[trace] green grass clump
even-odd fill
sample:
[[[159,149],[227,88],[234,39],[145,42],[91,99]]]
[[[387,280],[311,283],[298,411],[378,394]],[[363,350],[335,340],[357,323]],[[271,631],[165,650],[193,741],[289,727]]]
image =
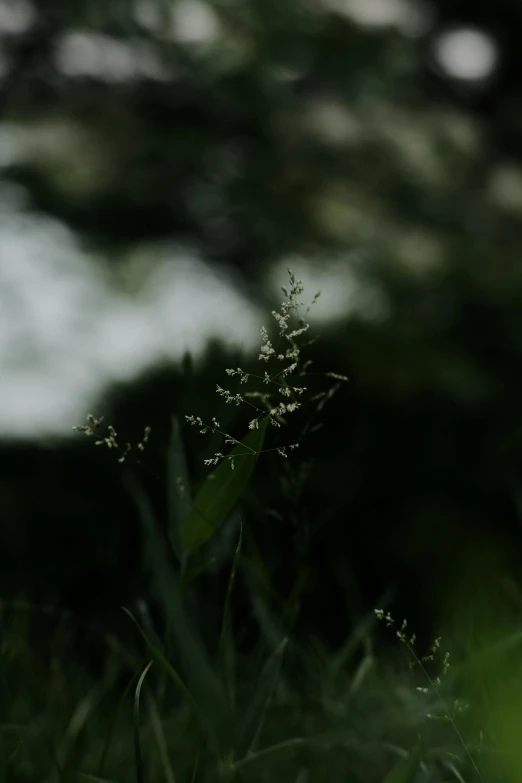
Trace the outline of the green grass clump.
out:
[[[74,655],[70,616],[64,625],[59,610],[49,610],[44,621],[45,634],[54,633],[43,656],[36,650],[33,623],[37,608],[11,607],[2,618],[0,656],[0,781],[93,781],[152,783],[259,781],[303,783],[445,783],[449,781],[516,781],[516,753],[493,757],[490,738],[478,733],[478,741],[470,744],[464,738],[478,732],[476,722],[484,723],[485,713],[474,709],[480,695],[462,684],[477,663],[476,656],[452,668],[437,639],[426,656],[416,654],[416,640],[383,609],[363,617],[336,653],[312,635],[304,640],[293,633],[307,577],[304,569],[286,597],[276,595],[254,541],[243,505],[257,460],[268,452],[285,461],[318,426],[321,411],[347,378],[327,372],[328,387],[315,392],[304,385],[315,378],[299,343],[310,327],[300,316],[302,284],[291,271],[281,310],[273,312],[277,328],[276,347],[263,327],[259,360],[265,369],[262,375],[239,367],[226,371],[239,390],[215,387],[224,404],[240,409],[235,425],[246,434],[235,437],[213,417],[209,423],[192,413],[184,418],[201,432],[223,440],[225,448],[203,461],[211,471],[196,483],[189,475],[181,427],[174,418],[167,457],[166,520],[159,520],[148,495],[134,476],[127,486],[139,512],[145,539],[144,563],[150,578],[150,591],[127,616],[135,641],[125,645],[105,634],[103,672],[95,674]],[[217,550],[228,571],[226,594],[211,634],[198,621],[215,610],[201,606],[200,577],[208,573]],[[263,634],[255,648],[246,653],[238,642],[232,607],[241,574]],[[148,427],[136,448],[121,444],[114,427],[102,432],[102,419],[92,416],[76,429],[115,452],[122,463],[136,454],[140,461],[152,431]],[[384,658],[375,652],[375,626],[380,619],[392,628],[414,665],[411,671],[396,667],[392,651]],[[307,477],[302,464],[294,473],[280,473],[290,497],[299,498]],[[290,442],[280,440],[280,431],[307,405],[309,410],[300,433]],[[495,683],[491,681],[496,720],[485,721],[501,737],[507,726]],[[149,610],[153,602],[160,615]]]

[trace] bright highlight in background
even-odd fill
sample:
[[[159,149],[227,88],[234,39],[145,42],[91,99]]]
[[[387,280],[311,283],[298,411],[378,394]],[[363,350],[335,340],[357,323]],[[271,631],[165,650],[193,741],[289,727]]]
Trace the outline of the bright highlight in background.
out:
[[[131,382],[143,372],[161,363],[177,362],[188,349],[196,360],[202,356],[210,338],[218,339],[227,345],[252,351],[258,348],[261,317],[230,276],[212,269],[194,252],[187,248],[164,245],[141,249],[149,270],[148,278],[133,296],[119,289],[111,280],[104,262],[84,252],[72,233],[59,222],[18,209],[16,204],[9,204],[5,193],[0,193],[0,428],[3,437],[26,438],[70,434],[72,425],[82,420],[106,389],[116,382]]]
[[[478,29],[470,28],[457,28],[443,32],[438,36],[434,49],[435,58],[439,66],[451,77],[462,80],[471,81],[483,80],[491,76],[498,64],[499,54],[498,48],[494,40],[486,33]]]
[[[274,293],[281,293],[281,287],[288,285],[288,268],[292,269],[298,279],[302,280],[305,290],[301,300],[309,304],[317,291],[321,291],[321,295],[305,318],[311,322],[326,324],[337,322],[354,316],[369,321],[380,321],[389,316],[389,302],[383,290],[376,282],[365,277],[359,264],[355,258],[352,264],[349,257],[344,256],[338,259],[324,259],[317,261],[299,258],[284,259],[272,267],[269,274],[268,285]],[[299,314],[304,316],[304,307]]]

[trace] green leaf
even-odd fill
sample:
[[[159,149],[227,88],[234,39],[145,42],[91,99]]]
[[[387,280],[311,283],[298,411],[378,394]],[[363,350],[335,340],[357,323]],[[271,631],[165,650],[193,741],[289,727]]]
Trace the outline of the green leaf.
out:
[[[160,715],[156,701],[151,693],[147,694],[150,713],[151,724],[157,741],[159,756],[163,770],[165,783],[175,783],[175,775],[169,755],[169,750],[167,740],[165,734],[165,728]]]
[[[123,705],[133,685],[138,673],[134,673],[131,678],[119,700],[115,713],[111,721],[105,738],[99,763],[97,776],[94,776],[94,780],[103,781],[102,777],[104,770],[106,760],[113,737],[117,720],[122,711]]]
[[[145,668],[138,682],[135,693],[134,706],[134,747],[135,753],[136,775],[137,783],[144,783],[145,779],[143,769],[143,761],[141,744],[139,720],[140,718],[140,698],[142,686],[146,676],[154,661],[150,661]]]
[[[182,679],[163,653],[151,640],[143,630],[138,622],[129,610],[123,607],[123,610],[135,625],[150,651],[163,666],[168,673],[174,683],[180,690],[195,709],[196,713],[199,707],[186,687]]]
[[[241,729],[235,752],[235,760],[240,761],[245,758],[251,749],[260,731],[267,706],[277,684],[284,654],[288,641],[285,637],[274,651],[266,663],[261,673],[251,702],[244,715],[241,716]]]
[[[171,435],[168,452],[168,480],[167,484],[168,496],[168,537],[173,550],[181,561],[181,544],[183,537],[183,531],[188,523],[191,506],[190,484],[189,479],[184,446],[181,438],[179,421],[177,417],[172,417]]]
[[[400,760],[397,764],[386,777],[384,783],[413,783],[419,770],[421,762],[421,748],[418,744],[408,755],[406,758]]]
[[[188,522],[181,532],[182,544],[182,551],[185,557],[203,546],[216,532],[231,512],[243,493],[251,477],[256,461],[258,452],[262,450],[268,421],[266,417],[259,425],[259,429],[251,430],[241,443],[235,445],[230,453],[207,478],[194,500]],[[232,469],[229,457],[234,458],[234,469]]]
[[[274,589],[267,570],[260,556],[249,527],[245,527],[244,532],[249,551],[241,561],[241,567],[248,591],[253,613],[263,634],[263,640],[273,647],[277,646],[280,639],[286,635],[287,629],[284,624],[280,612],[281,598]]]
[[[242,551],[243,535],[243,521],[238,513],[239,525],[239,536],[231,568],[223,612],[221,630],[218,646],[218,659],[222,675],[229,698],[232,705],[235,703],[236,683],[236,675],[235,666],[236,652],[231,628],[230,615],[232,596],[235,584],[237,571]]]
[[[243,524],[240,516],[239,519],[239,536],[233,560],[229,578],[222,619],[221,631],[219,645],[220,651],[224,642],[230,612],[232,595],[235,583],[238,565],[241,554],[243,541]]]
[[[263,749],[257,752],[250,753],[248,756],[234,764],[234,770],[242,770],[245,766],[261,762],[264,763],[267,759],[277,755],[290,755],[310,745],[310,739],[297,737],[286,740]]]
[[[89,717],[100,703],[103,696],[103,690],[99,687],[94,687],[90,693],[77,704],[62,739],[58,755],[61,760],[60,780],[64,783],[75,780],[79,762],[85,749],[86,743],[85,735]]]
[[[230,748],[232,736],[232,716],[223,686],[209,660],[205,649],[185,608],[180,578],[171,559],[149,500],[139,486],[133,484],[129,489],[138,506],[144,531],[146,548],[145,554],[147,565],[152,577],[155,597],[161,602],[167,625],[167,642],[176,656],[183,679],[183,684],[197,707],[198,717],[214,743],[216,750],[223,752]],[[152,643],[138,626],[139,630],[149,647],[173,676],[173,669],[164,653]],[[178,686],[181,679],[174,673]]]

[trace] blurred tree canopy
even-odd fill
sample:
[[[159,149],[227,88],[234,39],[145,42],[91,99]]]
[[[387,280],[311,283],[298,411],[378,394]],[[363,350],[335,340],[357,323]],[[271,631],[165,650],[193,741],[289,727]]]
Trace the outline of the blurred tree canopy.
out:
[[[433,607],[432,590],[456,590],[454,583],[475,543],[508,539],[510,555],[517,554],[521,495],[522,417],[520,412],[522,327],[520,112],[520,91],[513,80],[522,11],[517,3],[496,3],[493,20],[481,4],[391,4],[399,10],[387,25],[363,25],[354,10],[361,4],[329,0],[193,0],[44,2],[37,7],[18,0],[2,34],[0,178],[24,188],[28,209],[52,215],[75,231],[84,246],[97,252],[120,276],[138,288],[143,271],[129,263],[130,248],[173,239],[194,247],[210,262],[238,270],[253,300],[267,301],[266,282],[274,265],[300,260],[337,278],[346,288],[346,315],[323,327],[314,357],[330,369],[349,374],[350,386],[325,414],[324,436],[318,435],[307,456],[318,455],[310,482],[309,517],[326,516],[300,553],[313,572],[327,561],[331,567],[315,593],[310,580],[310,623],[318,621],[327,603],[351,600],[350,565],[369,605],[390,582],[404,583],[404,601],[413,580],[422,587],[416,599]],[[477,87],[446,80],[434,66],[432,44],[440,27],[449,22],[483,23],[502,44],[500,71]],[[166,423],[173,408],[193,413],[200,388],[199,410],[212,409],[204,390],[213,388],[218,353],[189,393],[175,391],[175,371],[162,370],[128,391],[128,402],[114,410],[123,422]],[[295,530],[289,528],[272,546],[273,576],[285,582],[296,548]],[[266,474],[256,479],[271,497]],[[345,629],[328,629],[336,639]]]

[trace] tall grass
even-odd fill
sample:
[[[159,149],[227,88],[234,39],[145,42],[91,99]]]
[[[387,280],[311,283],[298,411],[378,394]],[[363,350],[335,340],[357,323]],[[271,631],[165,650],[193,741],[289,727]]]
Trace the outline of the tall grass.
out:
[[[1,625],[0,666],[0,781],[101,781],[149,783],[233,781],[311,783],[399,783],[461,781],[518,781],[522,774],[512,725],[522,725],[522,700],[504,705],[506,667],[501,672],[502,649],[479,651],[472,649],[448,674],[448,657],[442,659],[442,672],[431,674],[427,665],[435,665],[438,641],[426,657],[419,656],[404,627],[396,628],[390,614],[368,612],[350,632],[342,648],[334,652],[313,635],[303,643],[292,631],[302,599],[305,570],[287,596],[275,596],[267,571],[254,543],[243,503],[258,458],[288,460],[306,437],[311,437],[323,407],[347,380],[334,372],[325,374],[326,389],[308,390],[311,363],[301,355],[310,325],[301,316],[303,285],[291,272],[281,309],[273,313],[276,329],[275,348],[267,329],[262,329],[259,359],[264,369],[260,374],[239,367],[225,371],[238,390],[215,387],[221,400],[245,412],[236,422],[243,435],[231,435],[214,416],[208,423],[195,414],[186,414],[187,424],[223,440],[223,449],[205,460],[207,474],[198,482],[189,476],[180,421],[173,419],[168,454],[167,519],[158,519],[149,497],[134,476],[127,488],[139,512],[146,544],[145,561],[152,589],[133,612],[125,608],[129,623],[136,631],[134,643],[125,646],[106,636],[103,674],[95,676],[71,654],[70,626],[63,626],[59,609],[47,609],[47,629],[58,631],[44,659],[36,654],[31,630],[37,607],[4,606]],[[199,578],[210,569],[210,552],[218,552],[228,568],[227,587],[214,638],[197,625]],[[255,649],[247,653],[238,644],[231,608],[237,589],[247,590],[263,636]],[[104,433],[102,420],[90,415],[87,424],[75,428],[116,453],[120,462],[142,457],[152,433],[149,427],[138,445],[122,444],[111,425]],[[407,665],[398,667],[393,647],[377,654],[375,626],[379,617],[387,620],[423,675],[421,684]],[[510,645],[510,682],[517,695],[519,665],[512,659],[520,638],[514,634]],[[295,439],[282,438],[289,421],[303,409],[306,418]],[[486,673],[491,712],[485,710],[484,692],[477,685],[478,672]],[[151,600],[160,608],[160,621],[148,608]],[[277,513],[265,518],[272,525]],[[457,710],[465,701],[469,711]]]

